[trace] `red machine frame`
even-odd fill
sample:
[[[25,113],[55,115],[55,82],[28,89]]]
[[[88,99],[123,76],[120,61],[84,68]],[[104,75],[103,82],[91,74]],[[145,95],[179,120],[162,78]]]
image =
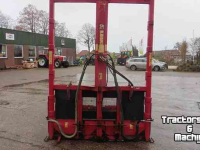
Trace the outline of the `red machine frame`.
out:
[[[145,4],[149,5],[148,35],[147,56],[147,70],[145,75],[146,77],[146,86],[144,87],[120,86],[119,89],[121,91],[143,91],[146,93],[144,103],[144,120],[140,122],[138,134],[144,131],[144,140],[149,141],[150,139],[151,121],[151,114],[152,100],[151,95],[152,59],[153,33],[154,15],[154,0],[50,0],[49,25],[49,85],[48,108],[48,119],[57,120],[61,126],[64,133],[72,136],[68,138],[80,139],[80,133],[84,134],[84,139],[91,139],[95,130],[96,137],[100,138],[103,136],[103,132],[106,132],[109,140],[116,140],[116,134],[118,134],[117,140],[123,140],[123,136],[119,133],[122,127],[124,134],[129,135],[136,135],[136,130],[133,123],[129,120],[124,120],[124,123],[120,122],[120,104],[118,103],[115,108],[114,106],[102,108],[102,97],[103,99],[102,91],[115,91],[117,87],[108,87],[106,83],[106,64],[98,60],[99,55],[95,55],[95,86],[81,86],[78,93],[77,116],[77,123],[81,126],[77,132],[76,131],[76,124],[74,119],[69,120],[61,119],[56,119],[55,114],[55,90],[76,90],[78,85],[73,85],[69,86],[65,85],[55,85],[54,82],[55,75],[54,64],[54,55],[55,47],[54,34],[55,26],[54,13],[54,9],[55,3],[96,3],[96,30],[95,53],[98,54],[107,55],[107,39],[108,17],[108,4],[111,3],[141,4]],[[97,94],[96,109],[97,113],[96,120],[85,120],[83,125],[82,111],[85,109],[95,109],[91,107],[83,106],[82,101],[82,90],[95,91],[99,94]],[[102,115],[102,109],[117,109],[117,114],[116,123],[111,120],[103,120]],[[48,132],[50,139],[53,139],[55,132],[61,132],[59,127],[54,121],[48,121]],[[120,126],[116,126],[117,123]],[[77,134],[73,135],[74,132]]]

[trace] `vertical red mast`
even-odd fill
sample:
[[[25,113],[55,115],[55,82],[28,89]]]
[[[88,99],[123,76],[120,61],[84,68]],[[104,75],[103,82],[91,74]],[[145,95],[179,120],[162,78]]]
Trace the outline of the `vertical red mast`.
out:
[[[108,1],[101,0],[96,2],[96,34],[95,49],[95,53],[98,54],[102,55],[106,53],[107,53],[107,37],[108,19]],[[99,55],[96,55],[95,58],[95,86],[100,88],[106,86],[106,64],[98,60]],[[100,89],[97,95],[97,119],[102,119],[102,110],[103,94]],[[97,136],[100,137],[102,136],[102,129],[103,128],[99,127],[97,129]]]
[[[103,54],[107,53],[107,37],[108,19],[108,1],[104,0],[100,0],[96,2],[96,38],[95,45],[96,43],[95,49],[95,53],[98,54],[98,53]],[[106,86],[106,64],[97,60],[98,56],[96,56],[95,63],[95,86],[101,87]]]
[[[55,44],[54,37],[55,24],[54,15],[54,0],[49,0],[50,4],[49,21],[49,89],[48,106],[48,118],[51,119],[55,119],[54,101],[54,87],[53,89],[54,83],[55,74],[54,65],[54,58],[53,60],[55,48],[54,42]],[[54,132],[53,127],[53,123],[49,122],[48,123],[48,130],[50,139],[54,138],[53,137]]]
[[[144,116],[147,120],[152,118],[151,115],[152,100],[151,95],[151,91],[152,73],[152,59],[153,41],[153,34],[154,16],[154,0],[150,0],[149,9],[148,27],[148,32],[147,55],[147,61],[146,82],[146,87],[147,87],[145,103],[145,116]],[[147,140],[151,139],[150,138],[151,123],[146,121],[145,125],[145,139]]]

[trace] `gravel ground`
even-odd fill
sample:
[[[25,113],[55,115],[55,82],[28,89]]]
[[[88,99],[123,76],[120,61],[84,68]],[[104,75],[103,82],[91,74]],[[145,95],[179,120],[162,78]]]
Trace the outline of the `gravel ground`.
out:
[[[200,102],[200,73],[195,73],[163,72],[153,72],[152,99],[153,97],[153,110],[152,108],[154,122],[152,124],[152,138],[156,141],[153,144],[145,142],[106,142],[100,143],[92,141],[69,140],[65,140],[58,144],[54,140],[47,143],[43,141],[47,133],[47,122],[45,118],[47,114],[48,76],[48,69],[34,69],[30,70],[12,70],[0,71],[1,80],[0,81],[0,150],[21,149],[53,149],[57,150],[64,149],[109,149],[125,149],[142,149],[157,150],[164,149],[199,150],[199,145],[193,142],[185,143],[178,143],[174,142],[174,133],[179,132],[186,133],[186,125],[163,125],[161,119],[161,115],[178,116],[182,115],[189,116],[198,116],[200,112],[197,102]],[[62,68],[56,70],[56,82],[59,83],[66,84],[70,82],[77,83],[81,72],[81,67],[71,67],[66,69]],[[117,67],[118,70],[132,80],[135,85],[145,85],[145,71],[137,71],[133,72],[123,67]],[[89,65],[83,84],[92,85],[94,80],[94,67]],[[194,133],[200,134],[200,128],[196,125],[194,125]],[[119,85],[126,85],[127,83],[119,77]],[[109,79],[109,84],[113,85],[113,80],[110,74]]]

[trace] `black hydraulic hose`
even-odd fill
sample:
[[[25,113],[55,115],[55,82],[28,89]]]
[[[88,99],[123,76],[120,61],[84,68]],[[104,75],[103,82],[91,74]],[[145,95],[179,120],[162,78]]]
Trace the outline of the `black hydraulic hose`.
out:
[[[107,76],[106,83],[106,87],[108,84],[108,67],[106,67],[107,71]]]
[[[53,119],[49,119],[48,122],[52,122],[57,124],[59,128],[60,132],[65,138],[70,138],[68,139],[75,137],[78,131],[78,122],[77,107],[78,97],[78,93],[80,89],[81,84],[84,76],[85,72],[86,69],[89,64],[90,60],[91,62],[91,58],[96,54],[93,54],[90,58],[89,60],[87,60],[83,68],[83,70],[80,78],[79,83],[77,87],[75,99],[75,130],[73,134],[69,135],[65,134],[63,131],[61,126],[59,122]]]
[[[92,54],[88,60],[87,59],[84,65],[83,70],[81,74],[81,75],[77,88],[75,98],[75,115],[76,125],[77,123],[77,107],[78,97],[78,93],[80,89],[81,85],[85,72],[86,69],[90,62],[92,57],[97,54],[93,54],[93,56]]]
[[[120,114],[121,121],[120,119],[121,124],[123,124],[123,119],[124,121],[123,114],[123,110],[122,106],[121,97],[119,89],[119,86],[117,80],[116,71],[114,62],[111,56],[109,56],[112,63],[112,68],[110,65],[108,62],[109,61],[106,61],[101,58],[102,61],[107,64],[107,66],[113,70],[113,75],[115,84],[117,91],[116,89],[117,93],[117,99],[119,103],[121,109]],[[121,130],[122,131],[121,133],[123,136],[123,131]]]
[[[84,65],[82,73],[80,78],[79,83],[77,87],[75,99],[76,110],[74,111],[76,111],[75,115],[76,113],[75,117],[77,118],[77,103],[78,97],[78,93],[80,89],[81,84],[84,76],[85,72],[86,69],[89,64],[89,63],[91,60],[91,58],[96,54],[94,54],[87,60],[86,61]]]
[[[113,73],[114,80],[117,91],[117,96],[120,107],[121,112],[120,110],[120,116],[121,120],[120,121],[122,126],[124,120],[123,111],[122,102],[120,93],[119,88],[118,82],[117,79],[115,65],[113,60],[111,56],[109,54],[110,59],[112,63]],[[124,136],[123,132],[123,128],[124,127],[120,126],[121,130],[121,135],[123,135]],[[110,65],[109,62],[108,64]]]
[[[113,73],[110,67],[108,67],[109,70],[112,75],[113,75]]]
[[[115,85],[117,89],[117,97],[119,101],[121,110],[120,112],[121,120],[121,124],[123,124],[124,119],[123,114],[123,110],[122,103],[120,95],[119,88],[117,80],[116,73],[119,72],[115,69],[115,65],[111,56],[109,55],[110,58],[112,62],[112,67],[109,62],[108,64],[108,61],[103,61],[105,60],[101,59],[104,63],[106,63],[110,70],[111,68],[113,70],[113,74]],[[126,140],[130,140],[130,138],[124,135],[122,125],[121,128],[121,134]],[[128,83],[132,83],[130,84],[133,86],[132,82],[130,80],[127,80],[131,82]],[[132,137],[131,139],[133,139]]]
[[[121,77],[128,81],[128,83],[132,86],[134,86],[132,82],[127,78],[115,69],[115,65],[113,60],[111,56],[108,54],[108,56],[109,56],[112,63],[112,66],[106,59],[105,61],[104,56],[102,60],[102,57],[98,57],[105,63],[106,63],[106,64],[114,78],[115,85],[117,90],[117,99],[118,99],[121,110],[120,113],[121,119],[120,121],[122,126],[124,120],[123,113],[123,109],[122,104],[121,97],[119,89],[119,84],[118,86],[117,78],[116,74],[120,75]],[[121,134],[125,139],[129,140],[131,138],[126,137],[123,132],[123,128],[121,125]],[[90,58],[91,60],[92,55]],[[90,61],[89,59],[88,63]]]
[[[115,71],[118,75],[125,79],[131,86],[134,86],[132,82],[122,74],[114,68],[112,66],[111,67],[109,63],[108,66],[110,66],[111,69]]]
[[[123,127],[122,125],[124,121],[123,110],[121,97],[119,89],[119,87],[117,79],[116,73],[126,80],[128,81],[131,86],[134,86],[132,82],[127,78],[115,69],[115,65],[113,60],[111,56],[108,54],[108,56],[109,56],[112,63],[112,64],[111,66],[109,62],[102,59],[102,57],[100,57],[103,62],[106,63],[107,67],[112,70],[109,71],[113,70],[114,71],[110,73],[113,75],[115,84],[117,91],[117,99],[118,99],[121,111],[120,110],[120,115],[121,121],[120,119],[121,124],[120,129],[121,127],[121,134],[126,140],[130,140],[130,138],[125,136],[123,132]]]
[[[114,63],[112,58],[108,53],[108,55],[110,58],[112,62],[112,67],[108,61],[104,61],[103,59],[101,60],[107,64],[108,67],[109,65],[109,68],[113,70],[114,72],[114,69],[116,73],[123,78],[132,86],[134,86],[132,82],[126,77],[118,71],[114,68],[116,67],[113,67]]]

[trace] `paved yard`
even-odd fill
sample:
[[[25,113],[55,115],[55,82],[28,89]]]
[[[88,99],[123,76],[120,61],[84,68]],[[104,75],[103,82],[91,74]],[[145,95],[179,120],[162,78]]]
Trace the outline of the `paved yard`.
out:
[[[195,143],[178,143],[174,142],[174,133],[178,132],[185,133],[186,131],[186,125],[163,125],[161,121],[161,115],[165,115],[178,116],[182,115],[189,116],[198,116],[200,112],[197,102],[200,102],[200,73],[189,73],[167,72],[153,72],[153,87],[152,91],[153,103],[153,115],[154,121],[152,124],[152,132],[151,136],[155,140],[154,144],[143,142],[107,142],[101,143],[90,141],[78,141],[70,140],[62,141],[62,143],[58,144],[54,140],[46,143],[43,140],[47,134],[47,122],[45,118],[47,114],[48,76],[48,69],[34,69],[30,70],[12,70],[0,71],[1,80],[0,81],[0,150],[21,149],[59,149],[102,149],[139,149],[159,150],[162,149],[174,149],[189,150],[187,149],[197,150],[200,146]],[[82,69],[81,67],[71,67],[66,69],[56,69],[56,82],[65,84],[70,82],[77,83],[79,77]],[[117,67],[118,70],[132,80],[135,85],[145,85],[145,71],[137,71],[133,72],[123,67]],[[93,84],[94,78],[94,66],[89,66],[83,83],[88,85]],[[200,127],[196,125],[194,127],[194,133],[200,134]],[[109,84],[113,84],[113,80],[110,74],[109,79]],[[126,84],[125,80],[119,79],[120,84]]]

